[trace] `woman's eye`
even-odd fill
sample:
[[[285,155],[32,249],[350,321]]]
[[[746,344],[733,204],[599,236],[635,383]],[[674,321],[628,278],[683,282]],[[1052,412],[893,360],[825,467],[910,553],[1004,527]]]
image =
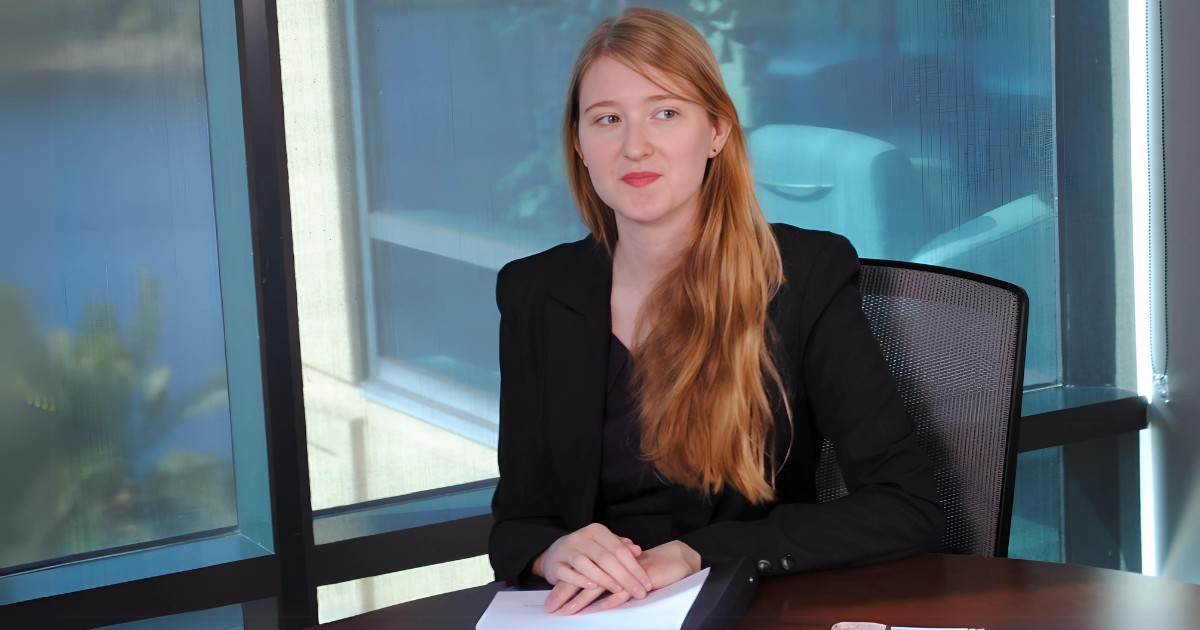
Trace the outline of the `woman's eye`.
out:
[[[597,123],[604,125],[616,124],[620,120],[618,116],[614,115],[605,115],[597,119]]]
[[[667,120],[673,119],[679,115],[676,110],[669,109],[665,109],[657,113],[656,117]]]

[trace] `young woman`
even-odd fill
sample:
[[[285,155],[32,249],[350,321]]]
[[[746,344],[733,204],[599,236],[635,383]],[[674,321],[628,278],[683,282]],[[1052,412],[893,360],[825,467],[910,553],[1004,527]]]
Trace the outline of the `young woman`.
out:
[[[539,576],[554,586],[545,603],[549,612],[573,613],[607,592],[606,608],[666,586],[723,557],[749,557],[766,575],[885,560],[939,548],[943,523],[933,478],[860,305],[857,255],[844,237],[766,223],[755,197],[744,138],[711,50],[697,31],[677,16],[649,9],[631,9],[598,25],[578,54],[568,91],[563,136],[569,182],[591,236],[509,264],[499,273],[501,392],[498,482],[489,554],[498,578],[522,583]],[[823,437],[833,442],[850,495],[836,502],[816,503],[814,475]]]

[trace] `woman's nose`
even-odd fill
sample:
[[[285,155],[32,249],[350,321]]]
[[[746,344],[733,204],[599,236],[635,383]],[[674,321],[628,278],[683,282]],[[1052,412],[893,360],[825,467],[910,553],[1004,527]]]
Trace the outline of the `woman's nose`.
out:
[[[623,148],[623,154],[628,159],[637,161],[647,157],[652,151],[650,142],[640,123],[627,123],[625,129],[625,134]]]

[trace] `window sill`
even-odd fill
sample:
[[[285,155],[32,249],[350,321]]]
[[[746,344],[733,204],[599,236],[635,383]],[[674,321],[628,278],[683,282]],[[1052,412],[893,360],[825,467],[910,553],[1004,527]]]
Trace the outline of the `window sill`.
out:
[[[197,540],[192,540],[68,563],[17,573],[0,578],[0,605],[4,605],[114,585],[253,558],[272,555],[271,551],[239,532]]]
[[[1056,386],[1024,392],[1018,447],[1020,453],[1139,431],[1148,426],[1146,399],[1131,391],[1110,387]]]

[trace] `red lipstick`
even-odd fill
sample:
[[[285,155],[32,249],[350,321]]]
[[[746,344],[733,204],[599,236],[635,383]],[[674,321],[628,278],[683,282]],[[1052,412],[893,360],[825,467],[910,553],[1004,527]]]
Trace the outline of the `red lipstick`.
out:
[[[660,174],[646,171],[640,172],[631,172],[621,177],[621,180],[629,185],[636,187],[642,187],[654,182],[660,177]]]

